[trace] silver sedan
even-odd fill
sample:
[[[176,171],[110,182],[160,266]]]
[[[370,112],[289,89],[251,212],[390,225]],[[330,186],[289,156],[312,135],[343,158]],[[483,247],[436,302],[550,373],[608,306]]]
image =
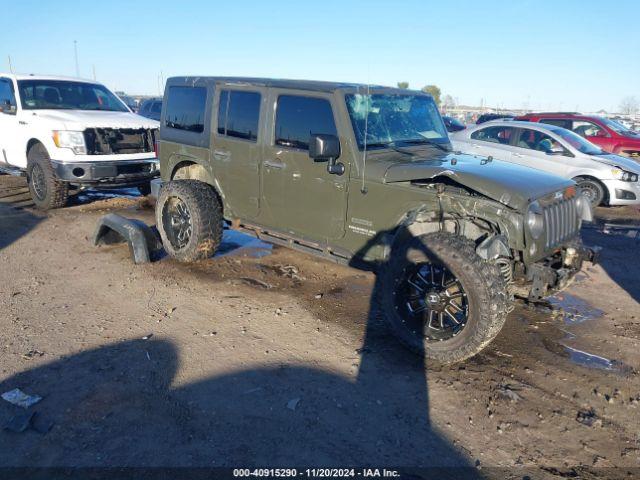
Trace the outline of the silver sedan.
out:
[[[497,120],[474,126],[449,135],[455,149],[466,153],[489,157],[538,169],[574,180],[583,194],[587,196],[594,207],[601,204],[616,205],[640,204],[640,163],[628,158],[608,153],[571,131],[556,126],[530,122]]]

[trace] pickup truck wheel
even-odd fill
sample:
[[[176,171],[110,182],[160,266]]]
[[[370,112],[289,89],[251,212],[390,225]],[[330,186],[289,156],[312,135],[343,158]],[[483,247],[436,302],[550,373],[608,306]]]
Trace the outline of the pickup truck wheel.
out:
[[[606,194],[605,191],[605,187],[595,179],[586,177],[578,177],[574,178],[576,182],[578,190],[588,199],[593,207],[599,206],[604,200]]]
[[[393,332],[403,344],[416,353],[445,364],[462,361],[480,352],[500,331],[506,319],[510,304],[510,297],[506,283],[498,267],[492,263],[484,260],[476,254],[474,243],[462,237],[446,233],[433,233],[407,239],[394,247],[388,261],[379,273],[379,303],[383,314]]]
[[[207,258],[213,255],[221,242],[223,227],[222,206],[219,198],[211,186],[197,180],[173,180],[162,186],[156,206],[156,223],[162,239],[163,245],[169,255],[183,262],[192,262]]]
[[[35,206],[40,209],[46,210],[64,207],[67,202],[69,190],[68,183],[60,181],[57,177],[51,163],[50,158],[46,149],[42,144],[35,144],[29,151],[27,157],[27,177],[30,193]]]

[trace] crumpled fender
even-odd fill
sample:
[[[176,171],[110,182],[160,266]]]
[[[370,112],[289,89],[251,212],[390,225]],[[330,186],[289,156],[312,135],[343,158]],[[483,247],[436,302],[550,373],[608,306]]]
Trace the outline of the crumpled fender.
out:
[[[161,241],[156,231],[141,221],[136,219],[129,219],[116,214],[109,214],[102,217],[99,221],[93,237],[93,244],[97,246],[101,244],[114,244],[127,242],[129,247],[132,260],[137,264],[150,262],[156,254],[162,250],[162,246]]]

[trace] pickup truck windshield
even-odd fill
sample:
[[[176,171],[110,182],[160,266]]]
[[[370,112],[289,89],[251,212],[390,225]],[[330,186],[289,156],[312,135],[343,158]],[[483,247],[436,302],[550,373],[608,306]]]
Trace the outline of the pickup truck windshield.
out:
[[[55,80],[35,80],[18,80],[18,87],[22,108],[26,110],[53,109],[82,110],[128,112],[127,107],[112,93],[102,85],[79,82]]]
[[[441,147],[449,146],[449,139],[443,122],[432,98],[426,95],[412,94],[392,94],[348,94],[344,96],[359,149],[363,150],[365,143],[365,131],[367,149],[396,147],[406,145],[435,144]]]

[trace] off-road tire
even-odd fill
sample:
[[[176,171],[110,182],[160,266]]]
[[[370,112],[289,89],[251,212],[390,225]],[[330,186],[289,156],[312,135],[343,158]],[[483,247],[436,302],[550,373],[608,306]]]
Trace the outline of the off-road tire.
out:
[[[165,251],[171,256],[179,261],[188,263],[208,258],[214,255],[222,239],[223,227],[222,204],[215,190],[208,184],[195,180],[175,180],[164,184],[160,191],[156,206],[156,218],[157,228],[160,234]],[[182,201],[188,210],[190,216],[192,231],[187,243],[182,248],[176,248],[169,238],[163,213],[168,201],[174,197]]]
[[[578,191],[583,193],[586,192],[586,195],[589,199],[592,207],[596,207],[602,204],[606,197],[606,190],[603,184],[595,179],[587,177],[577,177],[573,179],[576,182]]]
[[[381,312],[395,336],[407,347],[416,353],[443,364],[448,364],[462,361],[478,353],[494,339],[504,325],[512,300],[505,281],[497,265],[483,259],[476,254],[474,243],[466,238],[446,233],[433,233],[401,240],[392,249],[389,260],[378,272],[379,278],[378,304]],[[428,339],[415,334],[406,326],[398,310],[395,295],[406,270],[417,263],[426,262],[435,259],[440,262],[461,282],[469,302],[467,322],[462,330],[454,337],[440,341]]]
[[[58,179],[51,163],[49,155],[45,147],[42,144],[38,143],[30,148],[27,155],[27,178],[30,194],[35,206],[40,209],[45,210],[60,208],[64,207],[67,202],[69,194],[69,184]],[[36,188],[34,172],[38,175],[42,175],[42,181],[39,183],[41,190],[39,194]]]

